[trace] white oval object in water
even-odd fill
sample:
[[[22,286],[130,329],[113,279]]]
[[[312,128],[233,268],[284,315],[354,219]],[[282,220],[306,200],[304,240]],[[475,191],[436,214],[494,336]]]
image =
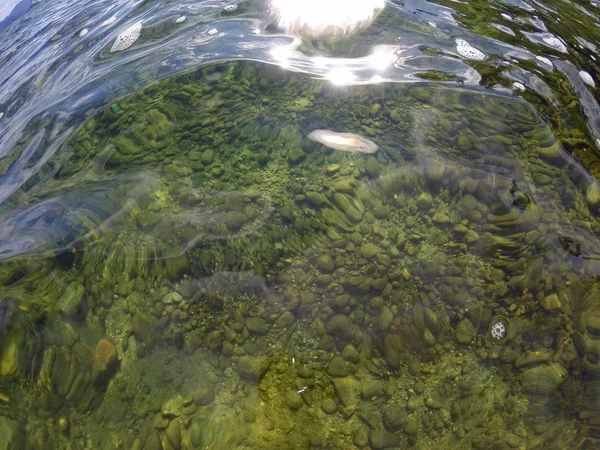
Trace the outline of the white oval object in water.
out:
[[[330,130],[318,129],[311,132],[308,136],[308,138],[332,149],[353,152],[374,153],[380,148],[373,142],[363,137],[353,133],[337,132]]]
[[[514,82],[513,84],[513,88],[522,92],[524,92],[526,89],[524,85],[522,83],[518,82]]]
[[[228,5],[224,7],[224,11],[227,12],[233,12],[237,10],[238,8],[238,4],[231,4],[233,5]]]
[[[185,16],[181,16],[175,20],[176,25],[177,24],[181,24],[182,23],[186,20],[186,16],[184,15]]]
[[[79,34],[80,37],[83,37],[88,34],[88,30],[89,29],[85,28],[84,29],[83,28]]]
[[[544,42],[549,46],[563,53],[567,53],[567,48],[563,42],[559,39],[557,37],[551,36],[545,36],[547,37],[543,37],[543,42]]]
[[[143,22],[139,21],[121,33],[114,42],[112,47],[110,51],[111,53],[125,50],[130,47],[136,42],[139,37],[141,33],[142,27],[142,23]]]
[[[545,64],[551,67],[553,67],[553,64],[549,58],[542,56],[540,56],[536,55],[536,59]]]
[[[472,46],[466,41],[462,39],[458,38],[455,40],[456,44],[456,49],[459,54],[465,58],[470,60],[481,61],[485,59],[486,55],[482,52],[476,48]]]
[[[101,24],[101,26],[107,26],[112,24],[117,21],[117,17],[113,15],[113,16],[108,19]]]
[[[208,31],[208,35],[213,35],[217,33],[219,31],[215,28],[213,28]]]
[[[595,87],[595,82],[591,75],[587,72],[582,70],[583,71],[579,71],[579,75],[585,84],[586,84],[591,87]]]

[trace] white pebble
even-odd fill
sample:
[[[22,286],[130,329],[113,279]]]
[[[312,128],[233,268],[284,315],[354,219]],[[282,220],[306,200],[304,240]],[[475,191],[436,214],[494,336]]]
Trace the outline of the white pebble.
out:
[[[563,53],[567,53],[567,49],[564,43],[559,39],[553,36],[548,36],[550,37],[544,37],[543,40],[547,45]]]
[[[522,92],[524,92],[526,89],[524,85],[522,83],[518,82],[514,82],[513,84],[513,88]]]
[[[181,16],[175,20],[176,25],[177,24],[181,24],[182,23],[186,20],[186,16],[184,15],[185,16]]]
[[[551,67],[553,67],[553,64],[549,58],[542,56],[536,55],[536,59],[545,64]]]
[[[579,75],[583,81],[583,82],[589,86],[594,88],[595,86],[595,82],[591,75],[588,72],[584,71],[579,71]]]
[[[512,15],[511,17],[510,15],[505,13],[501,13],[501,16],[506,20],[513,21]]]
[[[236,4],[231,4],[233,5],[228,5],[224,7],[224,11],[227,12],[233,12],[237,10],[238,9],[238,5]]]
[[[217,33],[219,31],[215,28],[213,28],[208,31],[208,35],[213,35]]]
[[[142,30],[142,23],[143,22],[139,21],[124,31],[118,36],[113,45],[110,51],[111,53],[114,52],[123,51],[132,46],[136,42],[140,35]]]
[[[89,30],[86,28],[84,28],[84,30],[83,28],[79,34],[80,37],[85,37],[83,36],[87,35]]]
[[[482,52],[476,48],[472,46],[466,41],[459,38],[455,40],[457,52],[462,56],[467,59],[478,61],[481,61],[485,59],[486,55]]]
[[[3,118],[4,114],[3,112],[0,112],[0,120]]]
[[[116,16],[112,16],[101,24],[101,26],[107,26],[113,24],[115,21],[116,23],[117,18]]]

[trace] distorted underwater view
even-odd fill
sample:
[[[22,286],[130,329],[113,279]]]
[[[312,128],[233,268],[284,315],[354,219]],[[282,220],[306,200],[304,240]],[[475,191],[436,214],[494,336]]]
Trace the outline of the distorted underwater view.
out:
[[[600,3],[586,0],[304,0],[9,0],[0,11],[0,450],[182,450],[439,449],[464,450],[600,449],[600,129],[599,84]]]

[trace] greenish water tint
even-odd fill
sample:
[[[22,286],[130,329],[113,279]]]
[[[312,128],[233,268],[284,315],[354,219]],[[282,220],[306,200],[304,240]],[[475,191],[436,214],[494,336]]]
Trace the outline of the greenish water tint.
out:
[[[435,84],[384,84],[341,87],[262,63],[240,61],[213,65],[152,84],[137,93],[108,105],[76,130],[63,147],[15,197],[28,200],[3,205],[9,224],[0,236],[0,334],[0,440],[15,448],[172,449],[446,448],[451,449],[592,448],[598,445],[600,319],[598,274],[600,270],[600,186],[567,151],[565,142],[589,139],[581,129],[553,129],[530,104],[512,96]],[[306,137],[318,128],[357,134],[379,145],[374,154],[333,150]]]

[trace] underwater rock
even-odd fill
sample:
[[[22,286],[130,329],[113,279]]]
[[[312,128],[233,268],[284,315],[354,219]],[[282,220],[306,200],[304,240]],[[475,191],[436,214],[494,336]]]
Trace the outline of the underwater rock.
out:
[[[196,404],[200,406],[204,406],[208,405],[214,401],[215,395],[213,387],[209,385],[204,385],[199,388],[194,394],[194,400]]]
[[[306,199],[306,200],[310,205],[318,207],[324,205],[326,202],[325,198],[319,193],[313,191],[309,191],[305,193]]]
[[[362,256],[367,259],[371,259],[377,255],[377,254],[381,254],[384,253],[383,249],[382,249],[378,246],[372,243],[366,243],[361,247],[360,251]]]
[[[177,450],[181,449],[181,441],[182,435],[180,422],[177,420],[172,420],[169,424],[165,431],[165,435],[167,439],[168,443],[173,450]]]
[[[586,315],[586,323],[587,331],[592,334],[596,335],[600,335],[600,308],[596,308]]]
[[[586,200],[589,205],[593,207],[597,206],[600,202],[600,183],[596,182],[592,182],[587,186],[586,191]]]
[[[360,448],[365,447],[368,443],[368,430],[366,426],[359,425],[355,430],[352,438],[354,445],[355,445]]]
[[[199,421],[195,420],[197,421],[192,422],[189,432],[190,438],[192,444],[197,447],[201,444],[202,436],[202,425]]]
[[[292,149],[288,152],[288,153],[287,157],[290,164],[294,165],[299,163],[306,155],[302,149],[297,147]]]
[[[380,311],[379,315],[377,318],[377,328],[382,331],[387,330],[390,326],[392,322],[394,317],[391,311],[387,306],[383,306]]]
[[[269,359],[262,357],[246,356],[242,356],[234,368],[242,378],[251,381],[259,381],[262,376],[266,373],[269,367]]]
[[[98,343],[94,352],[92,363],[92,375],[95,382],[105,382],[112,374],[118,362],[117,352],[114,344],[110,338],[105,336]]]
[[[353,340],[356,332],[356,328],[354,324],[350,318],[342,314],[338,314],[330,319],[326,326],[327,331],[330,335],[341,339],[345,341],[349,341]]]
[[[466,344],[470,342],[474,339],[476,335],[476,331],[473,325],[469,319],[466,318],[461,320],[458,324],[456,328],[456,339],[461,343]]]
[[[18,423],[14,421],[7,417],[0,416],[0,450],[8,450],[24,448],[20,442],[19,429]]]
[[[348,366],[345,360],[340,356],[336,356],[327,364],[327,373],[334,377],[346,377],[349,373]]]
[[[17,308],[18,302],[16,299],[11,298],[7,297],[0,301],[0,337],[7,328],[11,318]]]
[[[374,157],[370,157],[367,161],[365,165],[365,171],[369,177],[374,178],[376,178],[380,176],[381,172],[381,166],[378,162]]]
[[[326,254],[322,255],[321,255],[317,258],[316,265],[320,270],[321,272],[326,273],[330,273],[334,271],[335,267],[333,260],[330,255]]]
[[[337,408],[337,404],[336,403],[333,399],[327,398],[321,402],[321,407],[324,412],[328,414],[332,414],[336,412]]]
[[[373,153],[377,152],[378,146],[373,142],[356,134],[335,132],[330,130],[313,130],[308,136],[308,138],[332,149],[352,152]]]
[[[567,376],[567,372],[558,362],[550,365],[545,364],[527,370],[521,374],[520,380],[523,391],[529,394],[543,396],[551,395],[556,391],[565,380]]]
[[[266,320],[262,318],[248,318],[246,321],[246,325],[248,329],[253,333],[261,335],[265,334],[269,330],[270,326]]]
[[[293,411],[297,411],[303,404],[304,403],[302,399],[302,398],[298,392],[294,390],[295,391],[289,391],[285,396],[285,402],[288,407]]]
[[[409,416],[404,426],[404,432],[407,434],[412,435],[416,435],[418,431],[418,423],[415,417],[413,416]]]
[[[177,395],[164,402],[161,408],[161,413],[164,418],[172,419],[179,417],[183,415],[185,409],[184,404],[184,397],[181,395]]]
[[[377,380],[370,379],[362,381],[361,385],[361,389],[360,393],[362,398],[367,400],[372,398],[378,396],[382,395],[383,391],[383,385],[381,381]]]
[[[384,338],[384,355],[389,364],[394,368],[398,368],[401,364],[403,360],[402,355],[404,348],[404,344],[400,335],[388,333]]]
[[[551,312],[555,312],[560,310],[561,308],[561,303],[556,293],[554,293],[548,296],[547,296],[542,300],[541,305],[544,310]]]
[[[354,378],[347,376],[348,377],[335,378],[333,383],[335,391],[339,399],[345,407],[349,408],[355,406],[357,401],[358,383]]]
[[[399,404],[393,403],[387,407],[384,411],[383,416],[383,421],[384,425],[389,431],[393,431],[402,428],[405,424],[407,419],[407,415],[405,410]]]
[[[77,282],[71,282],[67,288],[66,291],[57,303],[57,306],[65,315],[72,316],[78,313],[82,304],[83,299],[85,294],[85,289],[83,285]]]
[[[214,159],[214,151],[211,149],[206,149],[202,154],[200,160],[203,165],[207,166],[213,163]]]
[[[371,430],[369,437],[370,444],[373,449],[383,449],[395,447],[399,444],[399,438],[395,435],[389,432],[382,430]]]
[[[416,201],[416,204],[419,209],[423,211],[427,211],[431,209],[433,206],[433,199],[431,194],[427,192],[422,192],[418,197]]]

